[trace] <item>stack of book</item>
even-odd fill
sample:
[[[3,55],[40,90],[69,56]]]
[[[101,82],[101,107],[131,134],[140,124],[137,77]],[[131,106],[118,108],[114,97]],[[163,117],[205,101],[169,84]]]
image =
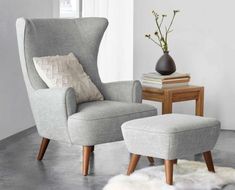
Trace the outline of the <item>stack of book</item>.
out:
[[[152,73],[149,73],[143,74],[142,79],[142,84],[143,86],[159,88],[175,87],[186,86],[189,84],[190,79],[190,75],[188,74],[174,73],[170,75],[162,75],[156,72]]]

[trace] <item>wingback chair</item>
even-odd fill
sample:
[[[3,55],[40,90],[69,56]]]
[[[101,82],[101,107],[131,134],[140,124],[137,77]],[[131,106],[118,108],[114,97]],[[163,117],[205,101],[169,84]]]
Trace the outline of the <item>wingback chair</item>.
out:
[[[143,117],[156,115],[157,111],[153,106],[141,104],[142,98],[142,91],[140,81],[133,81],[106,83],[102,83],[98,73],[97,62],[97,57],[100,43],[103,35],[108,25],[107,19],[103,18],[58,19],[29,19],[19,18],[16,23],[19,52],[21,65],[26,86],[33,114],[36,124],[38,132],[42,139],[41,145],[37,159],[42,160],[45,152],[50,140],[60,141],[83,146],[83,158],[82,171],[83,175],[88,175],[89,158],[92,151],[94,151],[94,145],[123,140],[120,126],[124,122],[134,119]],[[93,82],[104,96],[105,101],[96,101],[76,104],[75,93],[73,88],[53,88],[49,89],[39,76],[33,64],[33,57],[49,56],[56,55],[65,55],[71,52],[74,53]]]

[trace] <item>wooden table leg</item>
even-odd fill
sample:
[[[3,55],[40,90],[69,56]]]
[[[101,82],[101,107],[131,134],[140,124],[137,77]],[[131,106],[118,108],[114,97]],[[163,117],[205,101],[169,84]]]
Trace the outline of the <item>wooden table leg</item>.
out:
[[[203,116],[204,114],[204,88],[202,87],[199,92],[198,98],[196,100],[196,109],[195,111],[197,116]]]
[[[203,116],[204,114],[204,87],[202,87],[199,92],[198,99],[196,99],[196,102],[195,115],[199,116]],[[194,160],[198,160],[196,159],[202,157],[202,154],[200,153],[194,156]]]
[[[172,94],[168,92],[166,92],[165,95],[165,99],[162,103],[162,114],[167,114],[172,113]]]

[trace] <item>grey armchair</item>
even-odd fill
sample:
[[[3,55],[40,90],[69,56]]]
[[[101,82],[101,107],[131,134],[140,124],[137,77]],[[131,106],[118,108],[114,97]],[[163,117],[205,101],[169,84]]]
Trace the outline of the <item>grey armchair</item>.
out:
[[[88,175],[89,159],[90,154],[94,149],[94,145],[123,140],[120,126],[123,122],[134,119],[143,117],[156,115],[157,111],[153,106],[141,104],[142,96],[142,91],[140,81],[117,82],[111,83],[102,83],[98,73],[97,64],[97,58],[99,46],[102,36],[108,25],[107,19],[103,18],[60,19],[29,19],[19,18],[16,23],[19,52],[22,69],[32,110],[39,135],[43,138],[37,159],[42,160],[45,152],[50,140],[60,141],[83,146],[83,175]],[[57,88],[49,89],[36,72],[32,59],[34,57],[57,55],[64,55],[73,52],[79,60],[86,72],[104,96],[105,100],[101,101],[88,102],[77,105],[73,88]]]

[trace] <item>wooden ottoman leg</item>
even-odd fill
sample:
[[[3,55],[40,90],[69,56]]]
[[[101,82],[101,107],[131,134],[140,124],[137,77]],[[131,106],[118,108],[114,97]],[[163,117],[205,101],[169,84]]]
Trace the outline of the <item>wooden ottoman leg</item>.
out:
[[[166,182],[168,185],[173,185],[173,170],[174,160],[165,160],[164,165],[165,163],[165,168]]]
[[[154,164],[154,158],[152,157],[147,157],[151,165]]]
[[[212,156],[211,153],[211,151],[207,151],[209,152],[204,152],[203,154],[208,170],[208,171],[216,173],[215,172]]]
[[[140,155],[132,154],[128,168],[127,175],[129,175],[134,172],[135,169],[137,165],[140,158]]]
[[[91,152],[94,152],[95,147],[93,146],[91,146]]]

